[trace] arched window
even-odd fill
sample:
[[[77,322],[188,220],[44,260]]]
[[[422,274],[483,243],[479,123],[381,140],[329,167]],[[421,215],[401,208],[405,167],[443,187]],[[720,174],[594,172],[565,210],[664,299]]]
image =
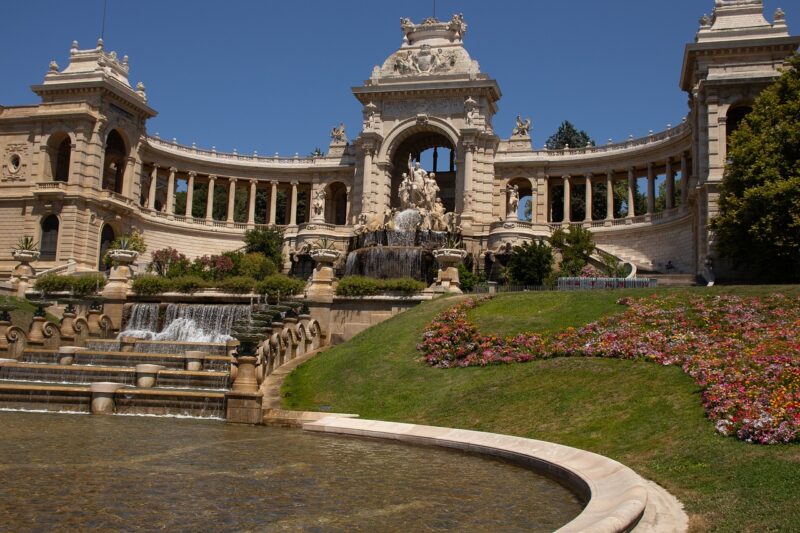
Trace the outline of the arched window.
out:
[[[57,252],[59,227],[59,220],[57,216],[52,214],[43,218],[41,222],[40,257],[40,261],[55,261]]]
[[[55,166],[53,174],[54,177],[54,181],[68,182],[70,166],[71,148],[71,142],[68,136],[62,140],[58,146],[55,161]]]
[[[123,190],[123,181],[127,159],[127,150],[123,138],[116,130],[112,130],[107,137],[105,152],[103,173],[102,188],[108,190],[121,194]]]
[[[347,212],[347,193],[346,186],[339,181],[328,186],[325,213],[326,222],[338,225],[344,225],[348,222],[346,220]]]
[[[107,270],[109,267],[103,263],[103,258],[110,245],[116,238],[114,230],[110,225],[106,224],[101,231],[100,248],[98,263],[98,270]]]
[[[524,178],[515,178],[510,180],[508,185],[517,187],[516,193],[518,202],[517,205],[517,216],[519,220],[526,221],[530,221],[534,218],[533,197],[533,193],[531,184],[529,180]],[[508,202],[509,193],[506,191],[505,201]]]

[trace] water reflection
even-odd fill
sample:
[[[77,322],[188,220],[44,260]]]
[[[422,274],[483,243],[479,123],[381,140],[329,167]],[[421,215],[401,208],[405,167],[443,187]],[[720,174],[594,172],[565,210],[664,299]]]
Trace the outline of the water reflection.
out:
[[[289,531],[500,530],[553,531],[580,512],[578,500],[561,486],[521,468],[496,461],[450,451],[260,427],[239,426],[192,420],[88,416],[0,412],[0,474],[3,480],[3,496],[0,500],[0,521],[7,530],[224,530]]]

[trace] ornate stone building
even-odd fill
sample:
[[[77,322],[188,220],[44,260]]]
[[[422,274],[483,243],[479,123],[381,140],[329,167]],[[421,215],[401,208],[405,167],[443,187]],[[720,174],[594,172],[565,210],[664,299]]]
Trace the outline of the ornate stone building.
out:
[[[362,106],[363,128],[350,142],[341,126],[333,129],[328,153],[306,158],[250,155],[209,151],[164,140],[146,133],[147,120],[155,115],[141,83],[132,88],[128,80],[128,58],[106,51],[101,40],[94,49],[82,50],[74,42],[66,69],[52,62],[43,82],[33,87],[42,102],[34,106],[0,107],[0,275],[8,276],[14,265],[10,250],[21,235],[33,235],[42,244],[37,270],[56,269],[97,270],[104,249],[115,237],[135,229],[142,232],[151,251],[171,245],[190,257],[239,248],[245,229],[275,224],[284,227],[286,255],[301,264],[309,243],[323,237],[338,241],[342,250],[359,227],[380,227],[400,205],[404,175],[424,151],[433,150],[435,181],[441,201],[480,269],[489,266],[512,244],[549,235],[555,227],[578,224],[591,229],[600,248],[647,270],[706,275],[714,252],[707,224],[716,211],[718,186],[723,176],[727,139],[760,91],[779,75],[779,69],[800,44],[800,38],[790,36],[780,9],[771,24],[764,18],[762,0],[717,0],[712,16],[703,16],[695,43],[687,44],[680,84],[689,97],[688,118],[662,132],[616,144],[548,150],[532,149],[528,122],[519,118],[510,138],[503,138],[492,123],[501,95],[498,83],[483,72],[464,47],[467,24],[459,14],[446,22],[401,20],[402,44],[353,93]],[[214,217],[214,191],[221,187],[229,192],[224,216]],[[247,218],[235,220],[235,192],[247,196]],[[518,204],[530,203],[530,216],[518,216]],[[645,201],[636,201],[641,178]],[[186,189],[179,206],[175,192]],[[664,182],[663,193],[657,195],[656,184]]]

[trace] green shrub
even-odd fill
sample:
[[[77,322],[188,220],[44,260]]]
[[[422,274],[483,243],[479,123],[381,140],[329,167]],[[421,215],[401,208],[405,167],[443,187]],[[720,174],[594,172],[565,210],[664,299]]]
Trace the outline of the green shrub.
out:
[[[262,279],[277,273],[277,268],[275,264],[262,253],[254,252],[252,253],[243,254],[239,260],[238,271],[238,275],[257,279]]]
[[[106,283],[106,277],[102,274],[96,273],[98,274],[89,274],[77,276],[68,276],[69,280],[70,280],[71,290],[75,295],[81,295],[79,296],[94,294],[103,289]]]
[[[553,269],[554,258],[551,247],[542,241],[523,242],[521,246],[514,246],[507,265],[511,280],[516,284],[533,286],[540,285],[549,277]]]
[[[150,295],[159,294],[172,291],[174,287],[173,284],[173,280],[160,276],[148,274],[135,278],[132,284],[132,289],[136,294],[143,295]]]
[[[305,282],[299,279],[290,277],[283,274],[275,274],[265,278],[256,284],[255,291],[258,294],[266,294],[270,299],[281,298],[302,293],[305,288]]]
[[[200,289],[207,287],[208,283],[198,276],[190,275],[185,275],[170,279],[171,282],[172,290],[182,293],[193,293]]]
[[[360,276],[347,276],[340,280],[336,290],[336,294],[342,296],[368,296],[388,292],[416,293],[424,289],[426,285],[422,282],[409,278],[388,279],[384,280]]]
[[[459,279],[461,288],[464,292],[468,292],[472,291],[479,280],[478,276],[470,270],[462,263],[460,263],[457,268],[459,273]]]
[[[34,288],[38,291],[46,293],[49,293],[65,291],[71,291],[71,286],[70,281],[68,276],[53,274],[48,274],[41,277],[37,278],[34,284]]]
[[[218,283],[216,285],[219,290],[223,292],[236,293],[242,294],[243,293],[249,293],[254,289],[256,282],[254,278],[243,276],[236,276],[225,279]]]
[[[272,261],[276,265],[281,265],[283,262],[282,249],[283,251],[283,230],[274,226],[269,228],[260,228],[246,231],[244,237],[245,245],[245,251],[248,253],[259,252]]]

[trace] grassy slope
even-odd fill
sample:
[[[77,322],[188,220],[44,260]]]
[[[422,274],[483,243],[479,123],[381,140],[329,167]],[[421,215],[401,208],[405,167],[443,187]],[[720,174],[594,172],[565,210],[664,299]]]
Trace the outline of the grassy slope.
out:
[[[591,359],[559,359],[507,366],[445,370],[427,368],[416,360],[415,347],[422,329],[436,312],[454,303],[452,299],[433,301],[369,330],[307,363],[290,376],[284,389],[286,406],[317,411],[322,405],[339,412],[354,412],[366,417],[492,431],[558,442],[591,450],[615,458],[668,488],[686,504],[695,530],[795,530],[800,528],[800,511],[795,504],[800,488],[800,445],[761,447],[718,436],[703,414],[697,386],[677,368],[630,361]],[[525,330],[554,331],[564,327],[581,325],[599,316],[621,310],[614,302],[623,294],[650,294],[641,292],[615,291],[568,293],[536,293],[501,296],[471,312],[482,332],[512,333]],[[760,294],[777,288],[748,287],[715,289],[714,293]],[[800,295],[800,287],[782,287],[780,291]]]

